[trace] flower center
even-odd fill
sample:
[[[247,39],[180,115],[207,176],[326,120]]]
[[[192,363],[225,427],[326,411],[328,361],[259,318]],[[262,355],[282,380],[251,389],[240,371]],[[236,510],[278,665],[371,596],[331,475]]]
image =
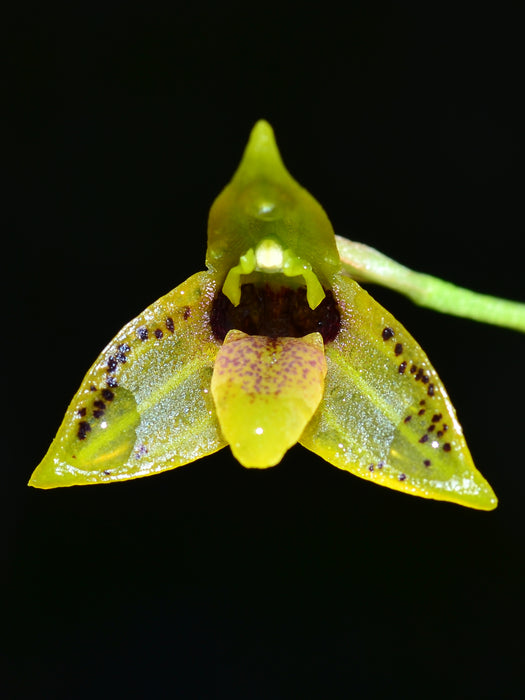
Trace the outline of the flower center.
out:
[[[287,285],[270,284],[266,281],[261,283],[246,283],[241,286],[240,301],[235,307],[228,297],[220,290],[213,303],[211,313],[211,327],[216,338],[222,342],[229,331],[236,329],[248,334],[272,337],[301,337],[318,331],[322,336],[325,344],[335,339],[340,327],[340,313],[331,290],[323,290],[324,298],[313,310],[308,303],[306,286],[291,287]]]
[[[223,285],[222,291],[236,307],[240,302],[242,282],[241,278],[256,273],[271,275],[281,274],[288,278],[295,278],[295,283],[305,283],[307,302],[311,309],[315,309],[322,301],[324,297],[324,291],[310,263],[298,256],[290,248],[284,249],[278,241],[272,238],[265,238],[259,242],[255,248],[251,248],[240,257],[238,264],[230,269]]]

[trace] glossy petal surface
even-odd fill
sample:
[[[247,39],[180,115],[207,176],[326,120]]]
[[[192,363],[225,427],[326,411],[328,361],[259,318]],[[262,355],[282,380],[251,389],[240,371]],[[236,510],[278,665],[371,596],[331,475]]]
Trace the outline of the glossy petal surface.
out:
[[[326,371],[323,342],[320,333],[313,333],[301,338],[271,338],[263,336],[252,336],[236,330],[229,332],[217,357],[212,380],[212,390],[222,431],[238,461],[246,467],[269,467],[278,463],[289,448],[296,443],[322,398]]]
[[[490,486],[475,467],[454,410],[443,384],[422,349],[398,321],[353,280],[341,276],[333,288],[341,311],[341,330],[335,341],[326,345],[327,374],[324,398],[314,417],[301,436],[300,443],[336,466],[382,485],[419,496],[449,501],[479,509],[490,510],[496,507],[497,500]]]
[[[225,445],[216,417],[210,387],[213,365],[219,346],[211,334],[208,317],[210,302],[217,288],[210,273],[202,272],[195,275],[156,302],[122,329],[101,354],[88,372],[70,406],[48,453],[32,475],[30,485],[42,488],[114,481],[141,477],[176,467],[212,453]]]

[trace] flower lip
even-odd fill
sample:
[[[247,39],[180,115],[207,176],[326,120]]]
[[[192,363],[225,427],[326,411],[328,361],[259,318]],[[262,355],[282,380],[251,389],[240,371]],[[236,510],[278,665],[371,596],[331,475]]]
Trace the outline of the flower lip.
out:
[[[331,290],[325,289],[325,298],[313,311],[308,305],[306,287],[302,285],[295,288],[288,285],[279,285],[263,282],[258,284],[248,283],[242,285],[240,303],[236,306],[220,291],[215,297],[212,307],[210,319],[212,330],[216,338],[222,342],[229,331],[235,329],[251,335],[258,335],[270,337],[302,337],[313,332],[319,332],[322,336],[325,344],[334,340],[340,330],[340,313],[334,296]]]
[[[238,330],[232,330],[227,335],[216,357],[211,382],[211,389],[222,433],[239,461],[245,467],[266,468],[278,464],[286,451],[296,443],[322,400],[327,367],[322,338],[319,333],[312,333],[300,338],[286,337],[273,338],[257,335],[248,335]]]

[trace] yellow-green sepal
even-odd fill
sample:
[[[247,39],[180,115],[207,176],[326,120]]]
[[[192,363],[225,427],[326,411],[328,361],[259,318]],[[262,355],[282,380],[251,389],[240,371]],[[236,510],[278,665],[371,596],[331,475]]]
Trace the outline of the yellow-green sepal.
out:
[[[208,243],[206,263],[210,269],[216,271],[221,285],[231,269],[239,265],[242,257],[251,249],[256,252],[262,241],[271,240],[283,251],[291,251],[291,258],[299,259],[309,266],[320,286],[331,287],[334,275],[342,268],[333,229],[327,215],[317,201],[293,179],[283,164],[271,126],[265,120],[259,120],[253,128],[241,162],[232,180],[215,200],[210,211],[208,226]]]
[[[196,274],[153,304],[123,328],[104,350],[88,372],[71,403],[55,438],[46,455],[31,477],[30,486],[48,488],[125,480],[149,475],[177,467],[214,452],[225,445],[216,416],[210,389],[213,367],[219,344],[212,335],[209,322],[209,305],[217,290],[216,281],[209,271]]]
[[[323,399],[315,415],[301,436],[300,443],[336,466],[368,480],[413,495],[448,501],[483,510],[493,510],[497,504],[497,499],[491,487],[475,467],[455,411],[441,380],[422,349],[401,324],[352,279],[341,276],[332,287],[341,311],[341,329],[336,339],[326,345],[327,374]]]
[[[301,338],[271,338],[263,336],[251,336],[237,330],[232,330],[227,335],[216,359],[211,387],[222,432],[229,444],[236,459],[245,467],[270,467],[279,463],[286,451],[295,444],[320,403],[323,393],[326,370],[323,341],[320,333],[313,333]]]

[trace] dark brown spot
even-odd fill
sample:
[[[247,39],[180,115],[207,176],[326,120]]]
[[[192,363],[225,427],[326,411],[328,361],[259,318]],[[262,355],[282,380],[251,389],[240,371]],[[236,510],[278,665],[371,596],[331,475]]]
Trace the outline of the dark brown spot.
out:
[[[110,356],[107,363],[107,371],[112,372],[116,370],[118,364],[116,358],[112,356]]]
[[[426,405],[426,401],[427,400],[423,399],[419,401],[419,405],[423,406]]]
[[[406,479],[406,475],[403,473],[401,473],[398,478],[399,478],[399,481],[404,481]]]
[[[418,411],[418,415],[421,416],[425,413],[426,409],[424,408],[423,408]]]
[[[431,464],[431,460],[427,459],[426,458],[423,462],[423,463],[425,467],[429,467]]]
[[[84,440],[89,432],[91,431],[91,427],[87,421],[84,421],[80,422],[78,427],[77,436],[80,440]]]
[[[415,377],[415,380],[418,381],[422,379],[424,375],[424,373],[422,369],[419,369]]]
[[[99,418],[103,416],[105,411],[101,409],[97,409],[93,411],[93,416],[98,419]]]
[[[429,439],[429,438],[428,434],[424,434],[419,440],[420,443],[424,443],[428,441]]]
[[[126,353],[130,352],[130,346],[126,343],[125,343],[118,346],[118,350],[119,350],[124,353]]]
[[[417,366],[413,364],[412,364],[409,371],[410,371],[411,374],[414,374],[417,370]]]
[[[144,341],[148,339],[148,334],[149,336],[148,329],[144,326],[142,326],[137,329],[137,335],[140,340]]]
[[[404,362],[401,362],[398,368],[398,372],[402,375],[405,371],[407,366],[407,362],[406,361],[402,361]]]
[[[313,332],[320,332],[325,343],[335,340],[340,328],[340,313],[334,296],[331,290],[325,290],[325,297],[315,309],[311,310],[306,297],[306,286],[293,289],[285,286],[273,287],[268,284],[256,285],[251,283],[242,285],[240,304],[235,307],[223,293],[219,292],[213,303],[210,320],[213,333],[218,340],[222,341],[229,330],[236,329],[251,335],[262,335],[270,338],[283,337],[302,337]]]
[[[382,332],[382,338],[385,342],[386,341],[390,340],[395,334],[394,330],[390,327],[385,327]]]
[[[172,334],[174,331],[174,323],[172,318],[171,317],[167,317],[165,323],[167,330],[169,330]]]
[[[442,427],[443,431],[447,431],[448,429],[448,425],[444,423],[443,422]]]
[[[94,400],[94,405],[96,408],[104,410],[105,408],[106,407],[104,402],[100,400],[96,400],[95,402]]]
[[[443,436],[444,432],[442,430],[438,430],[440,431],[437,431],[436,436],[437,434],[437,437],[441,438]]]
[[[434,431],[435,427],[435,425],[434,424],[430,424],[427,429],[428,432],[430,432]]]
[[[113,376],[108,376],[106,380],[107,387],[108,386],[114,388],[118,386],[118,382],[116,378]]]
[[[159,328],[157,328],[154,332],[154,334],[157,339],[161,339],[163,336],[163,331]]]
[[[374,471],[374,464],[370,464],[368,468],[368,469],[370,472]]]
[[[81,417],[85,416],[87,411],[85,407],[82,407],[77,410],[77,415]]]
[[[127,358],[124,352],[122,351],[118,351],[116,356],[116,360],[120,363],[124,363],[127,362]]]
[[[434,422],[435,423],[440,421],[442,417],[442,414],[440,413],[436,414],[435,413],[432,417],[432,422]]]
[[[427,390],[427,394],[430,396],[434,396],[435,392],[435,389],[434,384],[430,383]]]
[[[107,470],[103,470],[103,472],[102,473],[106,476],[108,476],[112,473],[111,472]]]
[[[395,355],[398,356],[403,352],[403,348],[402,344],[398,342],[399,343],[396,343],[394,351]]]
[[[95,385],[91,385],[89,390],[92,392],[93,392],[97,391],[97,387]]]
[[[449,452],[451,449],[451,444],[447,442],[443,444],[443,449],[445,452]]]
[[[183,312],[183,319],[186,320],[191,316],[191,309],[189,306],[185,306]]]
[[[411,417],[413,416],[409,415],[404,418],[404,422],[407,423],[413,418]]]
[[[377,467],[380,469],[382,469],[384,465],[384,461],[380,461],[379,463],[378,461]]]
[[[430,378],[429,377],[428,375],[424,375],[422,378],[422,382],[425,384],[427,384],[428,383]]]
[[[108,401],[112,401],[114,398],[114,393],[108,388],[104,388],[101,393],[104,399]]]

